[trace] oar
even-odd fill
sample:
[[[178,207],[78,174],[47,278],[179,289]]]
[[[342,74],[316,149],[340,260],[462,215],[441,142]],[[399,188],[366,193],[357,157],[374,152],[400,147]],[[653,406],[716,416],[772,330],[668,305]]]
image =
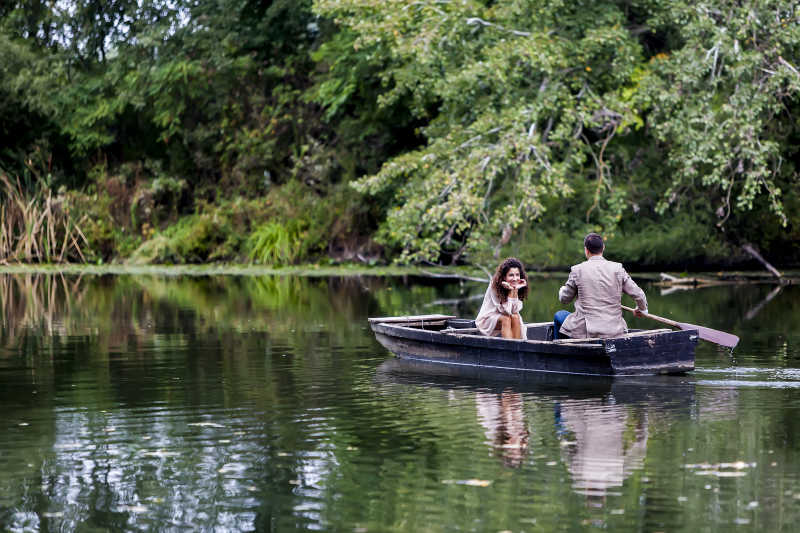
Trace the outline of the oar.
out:
[[[643,316],[683,330],[697,330],[701,339],[727,347],[732,349],[739,343],[739,338],[735,335],[725,332],[706,327],[693,324],[679,322],[648,313],[643,313]],[[623,305],[622,308],[627,311],[634,312],[634,309]]]

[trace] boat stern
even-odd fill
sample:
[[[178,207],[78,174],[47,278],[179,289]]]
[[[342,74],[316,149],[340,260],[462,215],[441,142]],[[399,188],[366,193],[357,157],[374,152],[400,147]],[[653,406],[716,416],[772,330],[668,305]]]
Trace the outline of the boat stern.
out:
[[[653,330],[635,335],[603,340],[604,348],[610,359],[615,374],[679,374],[694,370],[695,364],[695,349],[700,336],[696,330],[675,331],[665,330]]]

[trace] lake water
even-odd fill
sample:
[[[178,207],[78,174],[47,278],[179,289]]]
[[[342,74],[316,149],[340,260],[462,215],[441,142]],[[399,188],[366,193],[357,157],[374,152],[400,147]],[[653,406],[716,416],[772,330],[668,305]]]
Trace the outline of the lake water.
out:
[[[524,375],[460,374],[401,363],[375,341],[365,320],[371,316],[442,313],[473,317],[486,287],[481,283],[401,278],[327,278],[219,276],[0,274],[0,531],[194,530],[239,531],[319,530],[364,532],[613,530],[660,531],[797,530],[800,510],[800,287],[765,285],[723,286],[662,294],[660,287],[643,284],[653,313],[736,333],[743,341],[733,354],[703,342],[697,347],[697,371],[683,376],[611,379],[529,373]],[[555,297],[561,278],[535,280],[523,313],[525,321],[546,321],[559,306]],[[632,327],[661,327],[640,319],[628,321]]]

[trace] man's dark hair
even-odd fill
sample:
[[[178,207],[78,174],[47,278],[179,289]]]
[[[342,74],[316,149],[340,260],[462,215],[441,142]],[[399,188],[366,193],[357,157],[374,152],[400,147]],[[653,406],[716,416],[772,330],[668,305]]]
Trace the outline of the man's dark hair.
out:
[[[584,246],[590,253],[594,255],[598,254],[602,252],[604,248],[603,238],[599,234],[595,233],[589,233],[584,240]]]

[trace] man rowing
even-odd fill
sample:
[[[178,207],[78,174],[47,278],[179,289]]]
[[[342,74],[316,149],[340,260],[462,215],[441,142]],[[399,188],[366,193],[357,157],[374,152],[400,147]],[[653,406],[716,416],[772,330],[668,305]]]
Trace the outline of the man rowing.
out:
[[[559,289],[559,301],[566,305],[575,300],[575,312],[557,311],[554,317],[554,338],[606,338],[615,337],[626,333],[627,325],[622,316],[621,296],[623,292],[631,296],[637,304],[635,315],[640,316],[647,312],[647,302],[644,292],[631,278],[620,263],[609,261],[603,257],[604,247],[603,237],[596,233],[589,233],[584,240],[585,262],[572,266],[567,282]]]

